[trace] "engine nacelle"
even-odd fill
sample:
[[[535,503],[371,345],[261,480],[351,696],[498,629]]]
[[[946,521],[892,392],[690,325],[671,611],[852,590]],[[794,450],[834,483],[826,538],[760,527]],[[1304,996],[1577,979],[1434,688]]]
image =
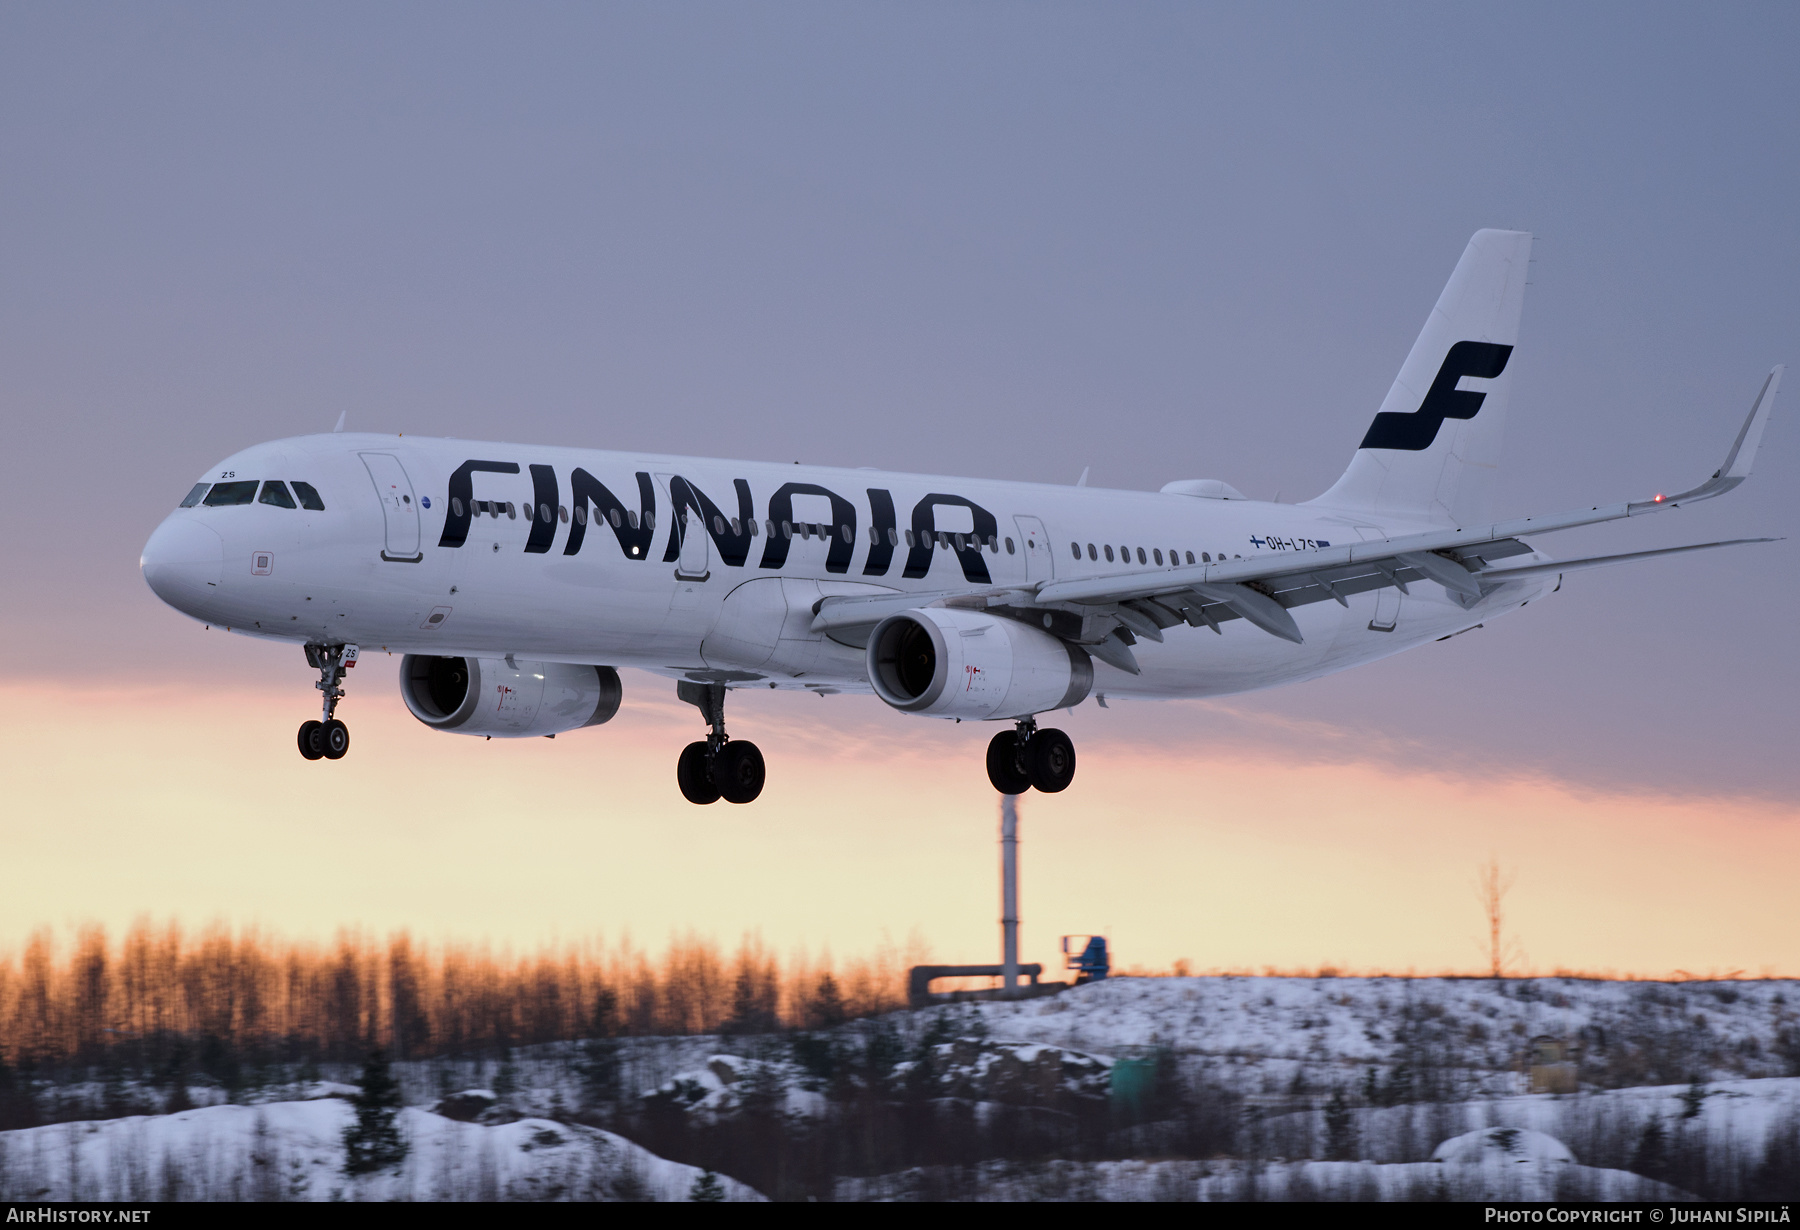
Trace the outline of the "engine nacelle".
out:
[[[921,608],[890,616],[875,627],[867,645],[867,674],[878,696],[893,707],[908,712],[948,718],[1019,718],[1079,703],[1090,691],[1095,674],[1087,652],[1027,624],[977,611],[948,608]]]
[[[400,666],[401,693],[408,708],[417,719],[435,729],[488,737],[525,737],[549,735],[606,722],[617,713],[623,695],[618,673],[611,667],[496,659],[405,655]]]

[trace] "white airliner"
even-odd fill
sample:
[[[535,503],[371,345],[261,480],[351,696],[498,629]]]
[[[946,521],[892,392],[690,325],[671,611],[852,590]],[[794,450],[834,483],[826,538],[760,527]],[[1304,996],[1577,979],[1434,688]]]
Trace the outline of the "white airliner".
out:
[[[1210,697],[1317,677],[1464,631],[1558,589],[1568,571],[1730,544],[1722,542],[1554,562],[1525,537],[1682,506],[1726,493],[1747,478],[1783,371],[1771,370],[1722,466],[1702,484],[1681,494],[1496,522],[1489,510],[1532,238],[1525,233],[1485,230],[1474,235],[1343,477],[1302,505],[1249,501],[1221,480],[1176,480],[1155,493],[510,444],[337,432],[259,444],[219,462],[147,541],[140,566],[154,593],[192,618],[239,633],[301,643],[324,696],[322,717],[299,728],[305,758],[341,758],[350,738],[333,713],[360,648],[401,653],[401,696],[417,719],[443,732],[492,737],[548,736],[609,721],[620,705],[619,665],[670,677],[712,728],[679,754],[678,786],[691,802],[751,802],[764,785],[764,761],[753,743],[727,738],[722,710],[728,689],[760,687],[872,693],[898,710],[928,717],[1006,721],[987,753],[989,779],[1003,793],[1064,790],[1076,769],[1071,740],[1036,719],[1090,697]]]

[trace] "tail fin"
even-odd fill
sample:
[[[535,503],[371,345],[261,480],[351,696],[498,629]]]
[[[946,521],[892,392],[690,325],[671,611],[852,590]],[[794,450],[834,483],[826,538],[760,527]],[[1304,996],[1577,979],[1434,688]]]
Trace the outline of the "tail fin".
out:
[[[1517,339],[1531,240],[1529,233],[1482,229],[1473,236],[1346,472],[1331,489],[1308,503],[1326,509],[1462,526],[1488,519],[1511,378],[1509,360]]]

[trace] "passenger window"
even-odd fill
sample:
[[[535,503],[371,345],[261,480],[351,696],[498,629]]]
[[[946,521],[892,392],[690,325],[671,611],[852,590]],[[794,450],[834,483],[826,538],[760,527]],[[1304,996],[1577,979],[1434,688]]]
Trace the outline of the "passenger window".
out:
[[[505,506],[508,519],[517,520],[517,509],[514,503],[509,501]]]
[[[248,504],[253,501],[259,484],[256,480],[223,482],[214,485],[203,501],[205,505],[211,507]]]
[[[294,509],[297,506],[284,483],[273,480],[264,481],[258,502],[264,504],[290,509]]]
[[[1160,567],[1163,563],[1163,554],[1161,549],[1154,549],[1153,553],[1154,557],[1154,562]]]
[[[558,505],[558,516],[561,523],[566,524],[569,522],[569,515],[567,507]]]
[[[1186,554],[1186,563],[1190,565],[1196,564],[1195,557],[1193,552],[1189,551]]]
[[[1081,558],[1081,549],[1079,544],[1071,542],[1072,557],[1078,560]]]
[[[312,511],[325,511],[325,506],[317,491],[311,484],[300,481],[292,481],[293,493],[298,497],[301,508]]]
[[[204,481],[195,485],[181,503],[180,508],[190,508],[199,504],[208,489],[209,484]]]
[[[1104,547],[1104,554],[1106,561],[1110,563],[1114,561],[1114,548],[1109,544]]]
[[[582,526],[586,525],[588,521],[588,506],[585,501],[576,506],[574,510],[574,518],[575,524]]]
[[[1098,559],[1098,554],[1095,544],[1089,542],[1087,549],[1088,558],[1092,561]]]
[[[1136,549],[1137,560],[1140,565],[1149,563],[1144,549],[1140,547]]]
[[[1202,551],[1201,556],[1202,562],[1209,563],[1211,562],[1212,558],[1209,553]]]
[[[903,532],[905,545],[909,548],[915,547],[915,539],[913,530],[909,528]]]

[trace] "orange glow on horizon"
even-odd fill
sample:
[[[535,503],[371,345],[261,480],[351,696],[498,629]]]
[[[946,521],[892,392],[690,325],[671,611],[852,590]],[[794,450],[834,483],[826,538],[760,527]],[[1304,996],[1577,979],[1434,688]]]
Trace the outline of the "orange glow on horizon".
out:
[[[0,735],[10,749],[7,890],[0,898],[0,949],[42,926],[98,921],[117,934],[139,915],[254,925],[324,938],[343,925],[521,945],[574,936],[629,934],[653,950],[669,935],[760,936],[773,948],[854,955],[904,946],[957,962],[998,959],[997,800],[982,776],[980,752],[992,728],[903,719],[866,698],[743,695],[732,726],[760,743],[771,764],[770,785],[757,805],[690,808],[674,790],[674,753],[700,731],[696,713],[627,674],[627,704],[613,724],[552,740],[476,741],[431,733],[404,713],[387,677],[367,672],[343,710],[356,738],[345,761],[307,763],[293,752],[292,728],[309,713],[299,679],[288,693],[5,685]],[[1764,800],[1605,794],[1542,778],[1404,771],[1376,763],[1272,759],[1267,727],[1185,748],[1176,707],[1150,742],[1127,713],[1085,707],[1062,720],[1082,751],[1080,776],[1064,795],[1023,797],[1022,958],[1060,971],[1059,934],[1107,933],[1122,967],[1215,969],[1480,970],[1474,868],[1490,850],[1519,873],[1507,924],[1536,971],[1800,972],[1800,930],[1788,888],[1800,843],[1791,808]]]

